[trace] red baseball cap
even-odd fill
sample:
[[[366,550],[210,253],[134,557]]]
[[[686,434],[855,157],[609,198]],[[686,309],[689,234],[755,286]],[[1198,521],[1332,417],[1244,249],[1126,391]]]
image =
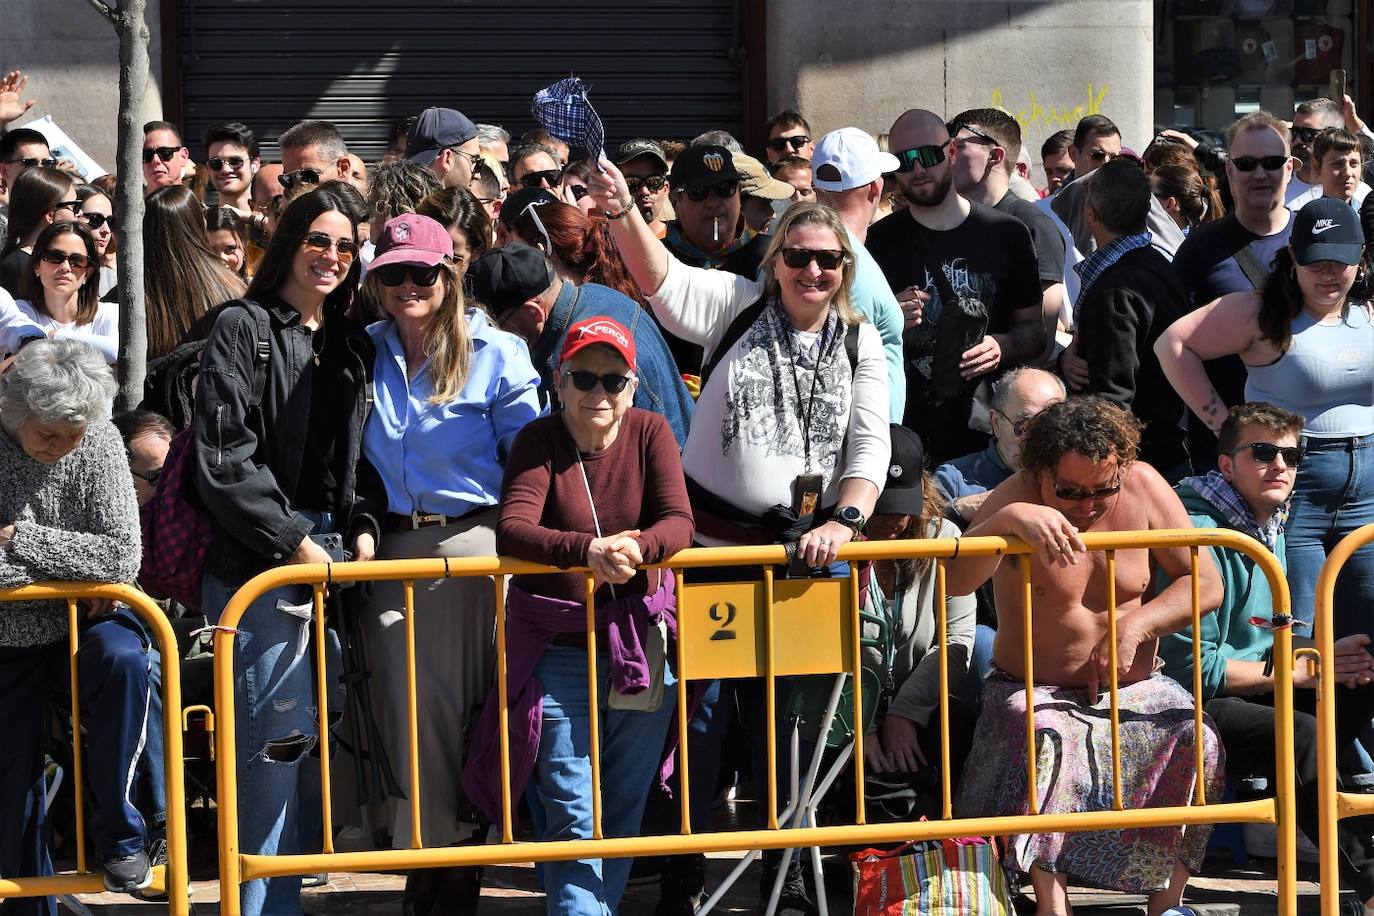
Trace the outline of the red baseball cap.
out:
[[[369,266],[370,271],[389,264],[406,264],[433,267],[445,259],[453,259],[453,241],[448,231],[438,222],[428,217],[406,212],[387,221],[375,246],[375,256]]]
[[[575,323],[568,328],[559,362],[560,366],[586,347],[594,345],[603,345],[611,347],[624,359],[631,371],[635,370],[636,362],[635,357],[636,353],[634,341],[630,331],[624,326],[613,319],[603,316],[596,316]]]

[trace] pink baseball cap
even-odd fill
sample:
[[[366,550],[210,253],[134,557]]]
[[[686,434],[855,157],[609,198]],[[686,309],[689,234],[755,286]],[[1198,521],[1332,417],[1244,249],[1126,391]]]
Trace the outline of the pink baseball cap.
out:
[[[614,349],[625,361],[631,370],[635,370],[635,343],[630,331],[622,324],[608,317],[598,316],[577,322],[568,328],[559,362],[560,366],[586,347],[594,345],[605,345]]]
[[[369,271],[391,264],[409,264],[433,267],[444,259],[453,259],[453,241],[447,230],[439,223],[431,218],[413,213],[403,213],[386,222],[375,248],[376,254],[369,266]]]

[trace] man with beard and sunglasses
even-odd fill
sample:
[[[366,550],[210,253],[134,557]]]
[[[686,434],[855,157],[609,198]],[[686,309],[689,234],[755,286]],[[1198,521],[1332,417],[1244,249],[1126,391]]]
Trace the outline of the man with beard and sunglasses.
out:
[[[789,108],[769,118],[766,124],[768,131],[766,150],[767,161],[770,166],[788,156],[796,156],[809,160],[813,157],[815,144],[811,127],[798,110]]]
[[[614,162],[625,175],[630,191],[641,214],[657,238],[663,239],[667,232],[667,223],[655,216],[668,196],[668,161],[661,146],[653,140],[640,138],[631,140],[621,145]]]
[[[143,126],[144,138],[142,155],[145,196],[164,187],[182,184],[184,172],[191,158],[175,125],[167,121],[150,121]]]
[[[1228,294],[1262,288],[1272,269],[1274,255],[1288,244],[1292,213],[1284,206],[1294,169],[1287,126],[1268,111],[1259,111],[1240,118],[1227,131],[1229,158],[1225,168],[1235,207],[1225,218],[1194,227],[1176,253],[1173,263],[1194,310]],[[1237,356],[1206,362],[1208,377],[1225,405],[1244,401],[1245,367]],[[1195,416],[1189,415],[1189,450],[1194,471],[1201,474],[1216,467],[1216,437]]]
[[[522,143],[511,151],[510,167],[512,184],[527,188],[543,188],[558,191],[563,175],[563,167],[554,148],[540,143]]]
[[[943,120],[931,111],[912,109],[900,116],[891,128],[889,144],[900,162],[895,179],[908,206],[873,225],[866,243],[903,308],[907,395],[904,424],[920,434],[935,464],[983,448],[988,432],[970,427],[971,420],[982,424],[985,410],[972,417],[975,391],[982,377],[1022,365],[1040,356],[1045,346],[1038,264],[1032,238],[1023,223],[990,207],[967,200],[953,189],[953,140]]]

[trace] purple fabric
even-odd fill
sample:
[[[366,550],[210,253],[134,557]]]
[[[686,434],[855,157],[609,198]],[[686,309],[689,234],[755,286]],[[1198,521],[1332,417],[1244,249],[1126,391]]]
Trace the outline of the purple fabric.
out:
[[[511,803],[516,804],[526,788],[534,767],[541,733],[543,689],[534,672],[545,650],[559,634],[586,632],[585,604],[537,595],[512,585],[508,592],[506,642],[510,743]],[[672,570],[663,570],[663,580],[656,594],[615,599],[597,608],[596,628],[607,633],[612,687],[623,693],[633,694],[648,688],[650,680],[643,639],[650,625],[664,619],[671,635],[676,638],[676,598]],[[501,823],[499,693],[494,687],[488,697],[471,742],[462,782],[467,798],[494,823]],[[661,779],[671,773],[672,752],[677,742],[672,739],[667,749],[668,758],[660,772]]]

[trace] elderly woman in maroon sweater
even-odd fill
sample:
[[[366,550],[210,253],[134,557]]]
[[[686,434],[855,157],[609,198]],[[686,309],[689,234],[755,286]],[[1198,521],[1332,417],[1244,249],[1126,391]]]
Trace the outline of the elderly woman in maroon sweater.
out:
[[[635,354],[632,333],[610,318],[597,316],[569,328],[556,379],[562,412],[530,422],[516,438],[506,466],[496,544],[502,554],[560,567],[588,566],[595,572],[603,835],[636,835],[651,782],[663,768],[665,743],[676,696],[665,660],[667,639],[676,629],[672,572],[640,568],[661,561],[691,544],[694,528],[677,446],[670,425],[659,415],[633,407]],[[541,840],[567,840],[592,836],[592,798],[584,576],[580,574],[515,575],[509,591],[507,636],[513,799],[524,792]],[[631,859],[548,862],[540,867],[550,914],[598,916],[617,912]],[[470,798],[498,823],[501,817],[496,703],[493,691],[475,738],[464,781]]]

